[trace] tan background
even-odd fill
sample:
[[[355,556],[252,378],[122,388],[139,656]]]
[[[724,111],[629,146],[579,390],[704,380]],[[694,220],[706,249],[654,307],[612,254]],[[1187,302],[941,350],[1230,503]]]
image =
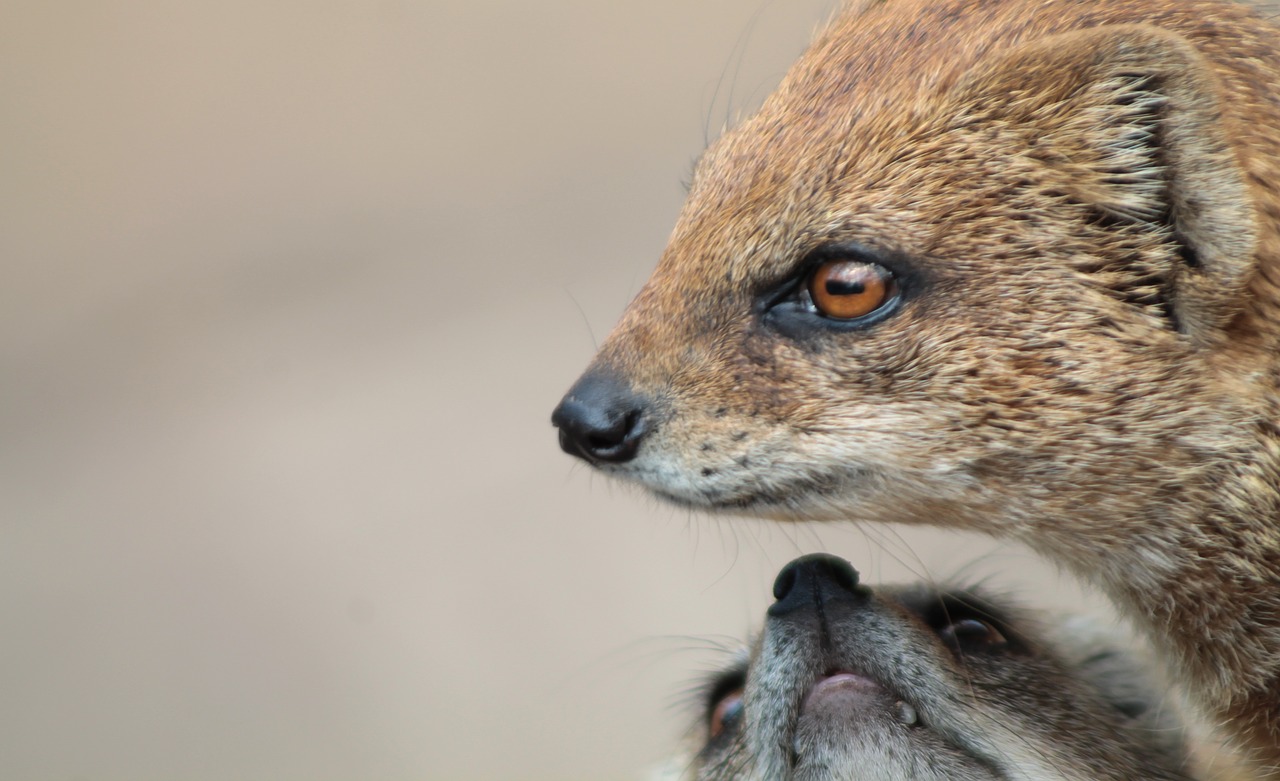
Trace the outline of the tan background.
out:
[[[694,157],[733,109],[753,106],[802,47],[832,2],[523,0],[398,2],[9,2],[0,5],[0,627],[0,779],[622,779],[639,777],[682,732],[681,689],[756,623],[774,571],[795,554],[825,547],[851,557],[869,579],[1011,571],[1024,560],[938,534],[836,526],[790,527],[688,516],[593,475],[559,452],[547,416],[658,257]],[[1034,563],[1029,576],[1068,602],[1053,576]]]

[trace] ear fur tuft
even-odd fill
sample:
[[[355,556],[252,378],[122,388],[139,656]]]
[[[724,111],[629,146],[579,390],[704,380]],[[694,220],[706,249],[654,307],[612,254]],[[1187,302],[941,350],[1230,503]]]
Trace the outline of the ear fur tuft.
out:
[[[1168,210],[1169,196],[1166,179],[1167,170],[1161,154],[1161,120],[1170,102],[1150,77],[1143,74],[1118,74],[1094,86],[1094,103],[1083,110],[1080,117],[1091,135],[1096,135],[1094,142],[1098,157],[1092,163],[1092,175],[1082,179],[1072,195],[1112,217],[1125,221],[1152,223],[1162,219]]]

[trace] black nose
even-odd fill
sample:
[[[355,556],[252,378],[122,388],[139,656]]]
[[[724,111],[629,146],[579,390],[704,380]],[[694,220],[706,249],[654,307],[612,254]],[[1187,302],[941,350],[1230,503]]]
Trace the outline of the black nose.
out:
[[[632,392],[628,385],[610,371],[590,371],[573,386],[553,412],[551,421],[559,430],[559,442],[564,451],[592,462],[622,463],[631,460],[636,454],[648,428],[643,400]]]
[[[781,616],[799,609],[811,609],[835,600],[863,599],[869,594],[869,590],[858,585],[858,573],[847,561],[828,554],[818,553],[804,556],[792,561],[781,570],[774,583],[773,592],[776,601],[767,611],[770,616]]]

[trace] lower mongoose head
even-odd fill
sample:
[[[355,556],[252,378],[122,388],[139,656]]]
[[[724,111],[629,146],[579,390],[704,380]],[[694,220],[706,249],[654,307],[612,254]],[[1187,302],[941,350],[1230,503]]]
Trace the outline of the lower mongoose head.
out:
[[[689,757],[679,760],[685,778],[701,781],[847,781],[992,781],[1010,779],[1045,781],[1143,781],[1190,779],[1181,731],[1159,690],[1144,675],[1140,662],[1082,623],[1050,625],[1004,602],[972,590],[948,590],[922,585],[871,589],[858,583],[856,573],[843,559],[813,554],[786,565],[778,577],[765,626],[750,654],[709,680]]]

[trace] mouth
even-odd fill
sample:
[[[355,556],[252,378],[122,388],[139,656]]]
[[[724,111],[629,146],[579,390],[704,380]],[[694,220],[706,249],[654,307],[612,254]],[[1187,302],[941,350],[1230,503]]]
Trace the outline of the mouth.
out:
[[[797,712],[800,719],[816,714],[826,716],[836,713],[843,714],[842,718],[856,716],[859,711],[883,711],[887,702],[894,706],[891,710],[902,710],[901,705],[912,711],[912,718],[907,720],[905,713],[899,721],[918,721],[918,716],[914,716],[914,708],[901,696],[882,683],[861,673],[843,669],[831,672],[817,679],[803,695]]]
[[[814,709],[829,707],[834,704],[842,706],[847,705],[860,706],[869,698],[883,694],[885,690],[883,686],[868,677],[851,672],[836,672],[819,679],[810,689],[804,698],[800,710],[802,716]]]
[[[890,718],[908,727],[918,726],[920,722],[918,710],[914,706],[873,679],[854,672],[841,671],[830,674],[818,680],[809,690],[802,700],[798,715],[799,720],[811,719],[829,722],[835,719],[846,723],[866,718],[877,718],[887,711]]]
[[[794,475],[784,482],[764,485],[754,480],[731,486],[696,485],[685,479],[673,485],[674,481],[648,479],[648,475],[619,475],[638,482],[663,500],[685,508],[712,511],[741,512],[772,518],[816,519],[827,515],[830,508],[836,508],[834,515],[840,518],[846,517],[841,499],[857,486],[868,484],[872,475],[872,470],[848,468],[837,475]]]
[[[821,677],[801,693],[800,704],[790,728],[791,766],[811,762],[813,757],[855,755],[881,745],[907,739],[905,732],[921,726],[919,713],[913,704],[880,682],[860,673],[849,670],[837,670]]]

